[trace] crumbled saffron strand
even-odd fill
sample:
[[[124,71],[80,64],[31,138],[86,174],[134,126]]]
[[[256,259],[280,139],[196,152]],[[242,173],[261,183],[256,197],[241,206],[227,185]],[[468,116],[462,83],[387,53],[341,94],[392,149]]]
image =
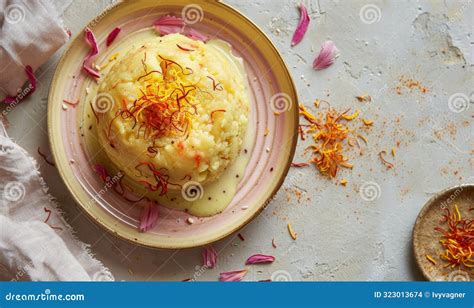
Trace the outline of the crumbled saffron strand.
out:
[[[351,115],[349,115],[343,114],[342,117],[343,118],[350,121],[351,120],[353,120],[358,117],[358,116],[360,112],[359,110],[355,110],[357,111],[355,112]]]
[[[388,169],[390,169],[394,167],[394,164],[390,162],[389,162],[383,157],[388,153],[384,150],[380,152],[378,153],[380,154],[378,154],[382,162],[387,168]]]
[[[297,239],[297,235],[294,231],[291,225],[291,224],[288,223],[287,225],[288,231],[292,239],[295,240]]]
[[[474,248],[474,220],[470,219],[463,219],[456,203],[452,214],[449,208],[445,209],[445,213],[442,217],[442,223],[447,224],[447,229],[443,229],[439,226],[434,229],[442,234],[440,242],[444,249],[444,253],[440,254],[440,258],[448,263],[444,266],[454,268],[463,266],[469,268],[474,268],[474,260],[473,256]]]
[[[460,221],[462,220],[462,217],[457,206],[457,204],[454,205],[454,206],[456,213],[458,217],[457,220]]]
[[[437,264],[435,260],[429,255],[426,255],[426,259],[432,263],[434,265],[436,265]]]
[[[38,147],[37,150],[38,154],[44,159],[46,163],[54,167],[55,167],[55,163],[49,160],[47,156],[46,154],[45,156],[45,154],[41,152],[40,147]]]
[[[371,120],[366,119],[362,119],[362,120],[364,124],[364,125],[369,126],[373,124],[374,122]]]
[[[349,168],[353,168],[352,164],[348,163],[348,159],[343,153],[343,142],[346,141],[349,143],[351,139],[350,134],[356,137],[354,131],[350,129],[345,121],[349,121],[358,116],[359,111],[352,115],[347,115],[344,113],[339,113],[328,104],[329,108],[324,114],[320,112],[315,115],[309,112],[304,105],[299,104],[300,114],[309,124],[306,133],[312,133],[314,143],[306,149],[311,151],[313,156],[310,162],[314,164],[321,173],[332,178],[336,176],[337,172],[340,167]],[[315,105],[319,106],[319,101]]]
[[[372,100],[371,96],[367,95],[363,95],[359,96],[356,96],[356,99],[360,102],[370,102]]]
[[[368,141],[366,137],[362,135],[357,135],[357,137],[361,139],[367,144],[368,144]]]

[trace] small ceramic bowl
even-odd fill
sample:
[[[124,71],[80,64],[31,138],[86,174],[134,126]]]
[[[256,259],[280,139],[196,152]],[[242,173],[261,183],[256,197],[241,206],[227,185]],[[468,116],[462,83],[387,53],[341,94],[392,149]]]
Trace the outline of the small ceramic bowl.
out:
[[[431,198],[421,210],[416,221],[413,231],[413,246],[415,258],[418,265],[426,279],[433,281],[470,281],[474,279],[474,271],[466,268],[458,268],[444,267],[447,263],[438,256],[444,251],[439,241],[440,241],[442,234],[434,229],[440,227],[446,230],[446,223],[442,224],[441,220],[446,208],[453,212],[455,203],[456,204],[462,217],[472,217],[474,212],[469,210],[474,208],[474,184],[464,184],[462,185],[453,187],[440,192]],[[428,260],[427,256],[433,257],[435,264]]]

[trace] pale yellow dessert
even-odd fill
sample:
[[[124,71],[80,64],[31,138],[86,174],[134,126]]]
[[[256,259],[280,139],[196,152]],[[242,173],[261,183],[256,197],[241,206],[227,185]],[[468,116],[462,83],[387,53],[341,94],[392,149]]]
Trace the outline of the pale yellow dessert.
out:
[[[248,122],[249,102],[247,91],[247,80],[241,59],[235,57],[225,44],[202,43],[179,34],[173,34],[154,38],[130,48],[100,81],[98,93],[92,105],[98,117],[98,130],[99,141],[111,162],[128,176],[152,190],[160,189],[159,180],[175,185],[169,185],[168,189],[178,188],[188,181],[196,181],[203,184],[216,180],[235,159],[240,151]]]

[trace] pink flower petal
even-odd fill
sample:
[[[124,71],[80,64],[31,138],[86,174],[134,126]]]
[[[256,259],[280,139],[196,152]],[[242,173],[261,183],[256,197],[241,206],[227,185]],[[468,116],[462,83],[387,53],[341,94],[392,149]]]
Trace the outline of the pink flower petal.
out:
[[[109,175],[105,167],[106,166],[100,165],[102,164],[98,164],[94,165],[94,171],[99,175],[101,179],[105,182],[109,179]]]
[[[208,246],[204,248],[202,252],[203,260],[203,266],[204,266],[210,269],[214,268],[217,262],[217,253],[215,249],[211,246]]]
[[[275,257],[267,255],[260,254],[256,254],[251,256],[247,259],[247,260],[245,264],[248,265],[254,264],[271,263],[275,261]]]
[[[294,46],[300,42],[303,38],[307,30],[310,20],[307,10],[303,3],[301,3],[299,7],[300,11],[300,19],[296,29],[293,35],[291,45]]]
[[[323,43],[319,54],[316,58],[313,63],[313,68],[316,70],[321,70],[326,68],[332,65],[337,57],[339,52],[335,45],[332,41],[327,41]]]
[[[206,42],[210,39],[208,36],[192,28],[186,28],[184,32],[184,34],[188,37],[192,39],[201,41]]]
[[[107,37],[106,42],[106,46],[109,47],[114,41],[120,32],[121,30],[121,28],[117,27],[111,31]]]
[[[20,102],[35,92],[37,85],[37,81],[35,75],[34,75],[32,67],[28,65],[28,66],[25,67],[25,72],[29,81],[30,85],[15,96],[8,96],[1,102],[7,104],[18,103]]]
[[[175,33],[181,33],[185,25],[185,21],[180,18],[174,16],[170,16],[169,15],[161,17],[153,23],[154,28],[155,26],[156,31],[162,35],[165,35]]]
[[[246,274],[247,273],[247,269],[243,269],[241,270],[226,272],[224,272],[220,273],[219,278],[220,281],[227,282],[234,282],[241,281]]]
[[[85,30],[85,36],[87,43],[91,46],[91,50],[85,58],[83,62],[83,70],[90,75],[95,78],[99,78],[100,74],[95,70],[91,67],[91,59],[99,53],[98,45],[95,37],[91,30],[87,27]]]
[[[202,33],[192,28],[186,28],[186,24],[184,20],[178,17],[172,16],[167,15],[160,18],[153,23],[153,25],[159,34],[164,35],[175,33],[181,33],[193,39],[198,40],[205,42],[209,40],[209,37]]]
[[[154,202],[149,202],[145,207],[142,212],[142,213],[140,221],[139,230],[141,232],[145,232],[153,228],[156,224],[158,217],[158,208]]]

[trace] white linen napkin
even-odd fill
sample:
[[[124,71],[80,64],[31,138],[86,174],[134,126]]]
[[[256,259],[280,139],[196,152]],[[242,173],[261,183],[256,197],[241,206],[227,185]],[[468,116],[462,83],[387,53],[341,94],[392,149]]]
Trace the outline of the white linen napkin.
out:
[[[25,72],[25,66],[31,66],[34,71],[49,59],[54,52],[67,42],[69,36],[63,25],[62,19],[60,15],[65,8],[69,5],[70,0],[63,0],[54,2],[50,0],[0,0],[0,101],[4,99],[7,95],[11,96],[15,96],[27,79]]]
[[[91,255],[89,246],[77,240],[68,224],[64,221],[53,197],[48,194],[48,188],[39,173],[36,162],[20,147],[8,138],[0,116],[0,280],[31,280],[35,281],[66,280],[72,281],[95,280],[109,281],[114,279],[110,271]],[[72,0],[53,1],[49,0],[0,0],[0,102],[7,95],[14,96],[26,80],[25,66],[29,65],[35,70],[49,59],[57,49],[68,40],[68,35],[63,25],[60,15]]]
[[[71,228],[63,219],[52,196],[48,194],[48,189],[44,181],[39,174],[36,162],[25,151],[6,136],[2,123],[0,123],[0,280],[22,280],[45,281],[59,280],[80,281],[97,280],[101,281],[114,280],[110,271],[91,255],[88,246],[75,238]]]

